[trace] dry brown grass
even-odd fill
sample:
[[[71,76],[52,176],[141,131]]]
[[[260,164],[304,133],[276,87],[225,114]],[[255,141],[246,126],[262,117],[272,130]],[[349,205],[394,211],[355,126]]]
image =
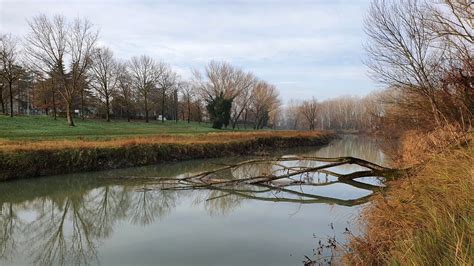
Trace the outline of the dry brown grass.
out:
[[[0,140],[0,151],[9,152],[47,150],[69,149],[88,148],[111,148],[128,146],[133,145],[160,144],[182,144],[205,143],[223,143],[255,139],[260,138],[279,137],[283,138],[302,137],[323,137],[333,135],[329,132],[313,131],[262,131],[260,132],[234,132],[212,133],[193,135],[158,135],[154,136],[121,138],[105,140],[52,140],[36,141],[28,140],[24,141],[4,140]]]
[[[407,131],[401,138],[396,148],[394,159],[395,166],[400,167],[407,167],[421,164],[434,155],[442,152],[459,143],[466,143],[468,139],[468,135],[462,130],[460,126],[452,125],[447,125],[445,126],[430,132],[414,131],[416,130]]]
[[[422,167],[419,172],[409,177],[390,183],[388,192],[378,194],[373,197],[372,204],[365,209],[361,219],[365,231],[362,237],[354,237],[348,246],[354,251],[346,256],[347,263],[361,265],[474,265],[474,249],[473,245],[474,227],[473,216],[474,196],[472,192],[474,187],[474,146],[470,137],[471,142],[467,145],[455,147],[433,156]],[[410,161],[417,159],[409,157]]]

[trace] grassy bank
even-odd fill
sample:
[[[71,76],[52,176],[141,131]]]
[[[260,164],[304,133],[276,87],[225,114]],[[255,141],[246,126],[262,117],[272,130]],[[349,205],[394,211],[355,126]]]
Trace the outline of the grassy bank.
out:
[[[219,131],[214,129],[207,123],[203,123],[179,121],[177,124],[175,121],[166,121],[162,124],[161,121],[150,121],[150,123],[146,123],[142,120],[128,122],[124,120],[113,120],[109,122],[97,119],[75,120],[76,126],[72,128],[68,126],[65,118],[54,119],[46,116],[27,116],[9,117],[0,115],[0,139],[9,140],[39,140],[48,139],[52,140],[63,139],[75,139],[79,138],[92,139],[144,136],[163,134],[198,134]]]
[[[360,237],[353,238],[350,244],[353,253],[348,254],[346,258],[349,264],[372,265],[474,265],[474,248],[473,244],[474,228],[474,192],[474,145],[471,138],[470,143],[449,150],[433,156],[422,165],[416,174],[390,183],[388,192],[375,195],[370,205],[365,209],[361,219],[365,233]]]
[[[25,140],[5,140],[0,143],[0,180],[5,180],[38,176],[107,169],[146,165],[167,161],[217,157],[235,155],[248,155],[257,152],[279,148],[285,148],[299,146],[313,146],[326,144],[336,135],[326,132],[269,131],[260,132],[242,132],[238,133],[232,132],[185,135],[166,135],[147,137],[132,137],[126,138],[93,140],[89,139],[75,140],[45,140],[41,141]]]

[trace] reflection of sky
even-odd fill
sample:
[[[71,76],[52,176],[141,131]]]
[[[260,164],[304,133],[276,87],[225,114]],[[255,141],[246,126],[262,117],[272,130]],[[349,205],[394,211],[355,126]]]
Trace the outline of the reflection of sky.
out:
[[[311,256],[317,241],[313,238],[313,234],[324,239],[333,234],[328,224],[333,223],[339,240],[344,238],[341,234],[349,225],[361,207],[347,207],[330,204],[307,204],[264,202],[229,196],[210,201],[205,199],[224,194],[214,191],[149,191],[145,192],[137,191],[141,186],[121,186],[104,177],[125,176],[174,176],[189,172],[197,172],[216,167],[215,163],[225,163],[227,159],[193,161],[137,168],[45,178],[33,180],[22,180],[0,184],[0,202],[2,209],[0,224],[7,224],[11,217],[15,227],[13,236],[4,231],[0,233],[16,240],[17,247],[16,254],[9,254],[15,259],[7,265],[24,265],[43,251],[48,237],[60,227],[61,218],[65,213],[64,230],[68,253],[72,244],[78,245],[72,234],[74,227],[83,223],[78,230],[83,248],[90,244],[89,251],[97,252],[101,265],[290,265],[300,264],[304,254]],[[328,146],[312,152],[305,151],[304,155],[325,156],[351,155],[382,163],[383,155],[369,139],[348,137],[334,142]],[[328,186],[304,188],[303,191],[343,199],[353,199],[367,195],[369,191],[353,187],[346,184],[337,183]],[[360,178],[363,183],[379,184],[376,178]],[[356,170],[350,166],[343,166],[339,171],[345,172]],[[12,202],[13,216],[9,216],[9,202]],[[299,187],[294,185],[293,190],[299,191]],[[88,238],[92,243],[85,243]]]
[[[143,228],[127,225],[123,226],[120,233],[116,233],[112,238],[106,240],[99,251],[104,265],[128,265],[132,264],[145,265],[159,264],[166,265],[298,265],[302,259],[304,254],[312,254],[311,250],[317,241],[313,239],[312,234],[323,237],[330,235],[329,224],[333,222],[336,229],[342,232],[347,225],[346,221],[351,220],[357,211],[353,208],[343,207],[335,207],[317,204],[300,206],[293,204],[276,204],[264,202],[252,201],[241,206],[225,216],[210,217],[202,214],[203,210],[185,202],[181,205],[161,223],[155,223]]]

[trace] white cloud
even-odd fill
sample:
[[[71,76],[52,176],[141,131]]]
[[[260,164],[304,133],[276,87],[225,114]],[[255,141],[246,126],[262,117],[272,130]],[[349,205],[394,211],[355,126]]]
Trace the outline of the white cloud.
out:
[[[0,0],[0,31],[13,33],[22,37],[28,30],[26,19],[41,13],[52,14],[61,13],[68,17],[83,16],[87,17],[100,28],[101,44],[110,46],[118,57],[125,59],[133,55],[148,54],[173,65],[184,76],[189,76],[189,69],[201,66],[212,59],[225,60],[256,72],[256,74],[278,85],[282,91],[282,95],[289,94],[284,90],[291,90],[291,94],[306,95],[312,88],[325,86],[334,88],[329,95],[345,91],[345,87],[364,88],[359,90],[367,92],[375,87],[366,77],[364,67],[360,65],[361,47],[364,37],[361,29],[364,11],[369,1],[331,1],[327,0],[313,1],[191,1],[120,1],[104,0],[100,1]],[[298,82],[298,89],[291,88],[284,82]]]

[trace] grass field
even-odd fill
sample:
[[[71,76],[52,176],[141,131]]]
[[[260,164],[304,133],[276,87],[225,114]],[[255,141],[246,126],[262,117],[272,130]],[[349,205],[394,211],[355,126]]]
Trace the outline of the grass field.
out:
[[[130,123],[117,121],[109,123],[97,120],[79,121],[76,127],[67,127],[65,121],[55,121],[45,117],[18,117],[11,119],[7,117],[0,117],[0,181],[12,179],[61,174],[147,165],[170,161],[220,157],[225,156],[248,155],[275,149],[302,146],[317,146],[326,144],[334,138],[336,134],[330,132],[310,131],[280,131],[266,130],[250,131],[214,130],[206,124],[193,124],[168,122],[163,124],[155,121],[148,124],[141,122]]]
[[[119,137],[140,136],[170,134],[192,134],[214,132],[231,131],[229,130],[218,130],[214,129],[207,123],[198,123],[194,122],[188,123],[184,121],[174,122],[176,121],[165,121],[165,124],[160,121],[150,121],[150,123],[146,123],[142,120],[129,122],[121,120],[114,120],[108,123],[103,120],[96,120],[88,119],[84,120],[76,119],[75,121],[76,127],[69,127],[66,122],[65,118],[59,118],[56,120],[50,117],[42,116],[21,116],[12,118],[5,116],[0,116],[0,139],[9,140],[18,140],[73,139],[81,138],[88,139],[115,138]]]
[[[180,144],[223,143],[252,140],[259,138],[326,138],[333,133],[313,131],[312,132],[304,131],[244,130],[215,130],[207,123],[194,123],[167,121],[163,123],[159,121],[151,121],[147,123],[140,121],[129,122],[117,120],[110,122],[106,122],[102,120],[76,120],[76,127],[69,127],[63,118],[57,120],[44,116],[28,116],[12,117],[0,116],[0,151],[17,151],[50,150],[93,148],[108,148],[123,147],[133,145]]]

